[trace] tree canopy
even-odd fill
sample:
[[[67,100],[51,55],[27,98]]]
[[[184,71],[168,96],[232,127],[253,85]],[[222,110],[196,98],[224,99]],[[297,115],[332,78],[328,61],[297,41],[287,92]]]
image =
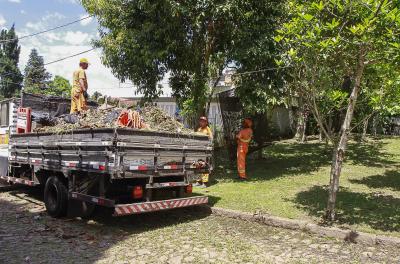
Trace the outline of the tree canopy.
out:
[[[24,72],[24,85],[25,91],[29,92],[40,93],[48,88],[49,82],[50,77],[51,79],[51,74],[47,72],[44,66],[44,62],[43,57],[39,55],[36,49],[32,49]]]
[[[157,97],[161,91],[157,84],[169,73],[169,83],[176,98],[186,113],[198,114],[204,111],[206,102],[212,95],[218,80],[224,70],[229,66],[235,68],[238,73],[251,70],[257,70],[273,66],[277,52],[273,37],[278,21],[281,16],[282,1],[278,0],[242,1],[236,0],[215,1],[211,0],[199,1],[192,0],[186,1],[169,0],[151,1],[147,0],[135,1],[116,0],[111,3],[105,0],[83,0],[82,3],[89,13],[96,15],[101,27],[100,32],[101,39],[94,44],[103,49],[103,60],[120,80],[131,79],[138,87],[138,91],[149,98]],[[258,74],[258,78],[247,78],[242,74],[239,79],[238,94],[247,102],[253,99],[254,103],[266,98],[267,91],[272,91],[270,73]]]
[[[322,114],[321,107],[339,109],[344,105],[344,112],[337,139],[333,139],[336,145],[333,156],[330,183],[327,217],[332,221],[335,216],[334,206],[339,185],[339,178],[353,119],[354,113],[357,106],[357,100],[360,95],[373,102],[378,89],[382,96],[388,90],[393,89],[395,75],[386,74],[382,67],[390,71],[398,71],[400,54],[400,14],[398,1],[382,0],[359,0],[345,1],[341,0],[319,1],[311,1],[289,0],[287,6],[287,11],[290,18],[288,22],[284,23],[275,39],[286,48],[281,60],[277,62],[283,64],[287,63],[293,67],[291,74],[291,84],[297,95],[305,99],[311,107],[320,127],[327,137],[332,137],[328,124]]]
[[[4,98],[8,98],[13,96],[17,94],[21,89],[22,75],[18,67],[20,52],[21,48],[18,43],[18,39],[16,34],[14,24],[9,30],[5,29],[1,30],[0,35],[0,96]]]
[[[56,75],[53,80],[50,81],[47,89],[44,90],[44,94],[48,95],[52,95],[64,97],[70,97],[71,95],[71,85],[69,81],[65,78],[61,76],[57,75]]]

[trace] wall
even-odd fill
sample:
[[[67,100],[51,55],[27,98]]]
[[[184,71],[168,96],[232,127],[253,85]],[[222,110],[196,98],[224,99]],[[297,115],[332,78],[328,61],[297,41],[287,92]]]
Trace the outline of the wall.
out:
[[[15,99],[11,99],[9,100],[5,100],[1,102],[0,103],[1,106],[8,105],[8,119],[6,123],[2,125],[0,125],[0,144],[8,144],[8,140],[9,130],[11,133],[15,133],[16,129],[17,109],[18,105],[17,104],[17,100]],[[2,116],[1,111],[2,111],[0,108],[0,116]],[[0,124],[2,123],[1,121]]]
[[[222,126],[221,112],[220,111],[219,104],[216,102],[212,102],[210,105],[210,109],[208,118],[211,125]],[[170,101],[165,100],[165,98],[162,98],[162,102],[161,100],[154,100],[158,107],[159,107],[169,114],[170,116],[174,117],[175,115],[177,105],[176,104],[171,97]]]
[[[289,111],[285,107],[279,106],[278,107],[274,107],[272,110],[271,123],[271,127],[276,130],[281,135],[285,135],[290,133],[291,131],[290,124]]]

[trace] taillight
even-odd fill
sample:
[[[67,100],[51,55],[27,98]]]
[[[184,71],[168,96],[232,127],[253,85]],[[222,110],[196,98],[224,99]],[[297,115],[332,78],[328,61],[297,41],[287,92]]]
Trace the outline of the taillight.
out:
[[[133,190],[132,191],[132,198],[135,199],[139,199],[143,197],[143,190],[142,186],[134,186]]]
[[[188,194],[192,193],[192,188],[193,190],[192,184],[190,184],[186,186],[186,193],[190,193]]]

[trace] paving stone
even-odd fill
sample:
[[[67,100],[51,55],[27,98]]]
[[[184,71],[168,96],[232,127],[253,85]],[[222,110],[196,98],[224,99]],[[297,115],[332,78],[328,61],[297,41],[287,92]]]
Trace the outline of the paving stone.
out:
[[[371,252],[362,252],[362,256],[367,258],[371,258],[373,255],[373,253]]]
[[[322,245],[316,244],[312,244],[308,246],[308,247],[312,249],[316,249],[320,247]]]
[[[192,263],[195,259],[195,257],[191,256],[187,257],[185,257],[184,260],[185,262]]]
[[[174,257],[169,260],[168,261],[169,264],[178,264],[182,263],[182,261],[183,257],[181,256],[178,256]]]
[[[101,264],[118,263],[288,263],[400,263],[399,249],[383,245],[365,247],[361,244],[352,244],[291,230],[281,229],[244,221],[204,214],[195,210],[180,210],[151,214],[117,218],[109,218],[101,214],[88,221],[77,219],[53,219],[46,214],[41,199],[42,193],[28,193],[27,197],[36,203],[32,203],[9,192],[2,192],[0,196],[0,263],[97,263]],[[35,215],[40,215],[40,219],[34,220]]]

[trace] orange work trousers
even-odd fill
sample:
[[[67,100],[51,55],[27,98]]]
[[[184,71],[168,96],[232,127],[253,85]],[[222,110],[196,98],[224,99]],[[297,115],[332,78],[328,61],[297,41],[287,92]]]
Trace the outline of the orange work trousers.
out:
[[[71,114],[75,113],[79,113],[82,111],[87,110],[87,103],[85,98],[83,92],[76,90],[78,89],[73,89],[71,92],[71,108],[70,112]]]
[[[246,158],[248,151],[248,143],[240,142],[239,142],[237,150],[237,167],[240,179],[241,178],[247,178],[246,173]]]

